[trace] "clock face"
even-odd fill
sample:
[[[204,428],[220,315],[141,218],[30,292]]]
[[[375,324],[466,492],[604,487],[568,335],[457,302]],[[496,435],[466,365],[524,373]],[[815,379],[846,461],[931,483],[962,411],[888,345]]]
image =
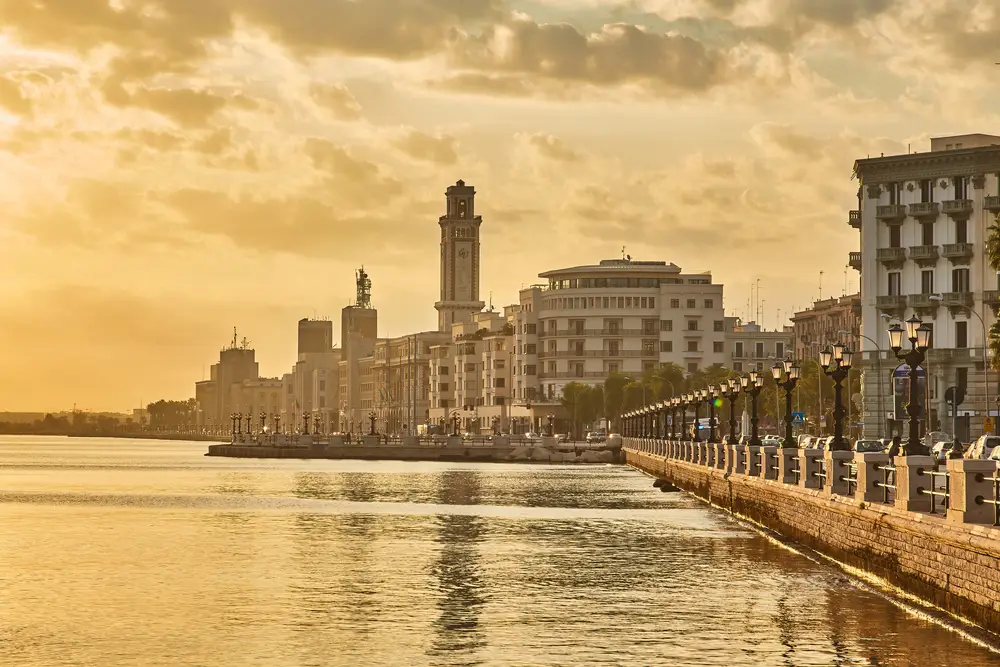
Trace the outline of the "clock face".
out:
[[[464,249],[459,250],[458,253],[458,257],[462,259],[466,259],[468,256],[468,250],[463,248]]]

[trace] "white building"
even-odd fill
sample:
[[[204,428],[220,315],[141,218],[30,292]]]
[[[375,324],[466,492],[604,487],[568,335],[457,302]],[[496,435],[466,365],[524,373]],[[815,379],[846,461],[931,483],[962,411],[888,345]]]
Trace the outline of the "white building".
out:
[[[770,369],[777,361],[792,357],[795,347],[793,327],[787,326],[781,331],[765,331],[755,322],[743,323],[735,319],[731,327],[727,326],[726,340],[731,359],[726,365],[735,373],[745,373],[755,369],[770,374]]]
[[[965,402],[959,406],[957,435],[964,440],[980,435],[987,407],[997,396],[994,374],[984,382],[984,331],[992,324],[998,300],[996,271],[988,265],[983,253],[987,230],[1000,210],[1000,137],[976,134],[932,139],[930,152],[862,159],[854,164],[860,183],[858,209],[849,213],[849,224],[860,231],[861,251],[852,254],[850,264],[861,271],[862,333],[865,433],[873,437],[882,423],[892,427],[892,417],[898,416],[887,378],[898,363],[888,349],[887,326],[916,314],[933,329],[932,349],[925,367],[930,379],[923,391],[930,406],[931,428],[951,431],[951,419],[944,399],[949,386],[966,386]],[[880,404],[888,420],[877,418]],[[883,395],[879,402],[879,385]]]
[[[690,373],[715,364],[728,365],[722,285],[714,284],[710,273],[684,274],[679,267],[662,261],[603,260],[597,265],[571,267],[539,274],[549,282],[520,291],[520,308],[514,316],[515,371],[513,400],[520,405],[532,401],[557,402],[563,387],[570,382],[598,384],[614,373],[637,374],[665,363],[675,363]]]

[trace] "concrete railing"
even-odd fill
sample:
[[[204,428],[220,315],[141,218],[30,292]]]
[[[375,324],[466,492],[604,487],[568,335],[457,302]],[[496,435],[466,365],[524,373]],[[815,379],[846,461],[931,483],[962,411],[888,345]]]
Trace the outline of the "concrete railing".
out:
[[[932,456],[898,456],[892,459],[886,454],[769,447],[635,437],[624,438],[623,450],[724,472],[728,476],[741,476],[818,491],[827,496],[852,497],[863,503],[892,506],[906,511],[940,515],[953,523],[1000,525],[1000,472],[997,461],[956,459],[939,462]]]

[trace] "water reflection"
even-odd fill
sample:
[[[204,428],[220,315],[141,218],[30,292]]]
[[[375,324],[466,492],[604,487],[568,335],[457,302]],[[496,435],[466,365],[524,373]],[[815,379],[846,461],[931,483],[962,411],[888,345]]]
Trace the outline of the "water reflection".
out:
[[[482,663],[476,654],[485,644],[484,634],[480,626],[480,615],[486,601],[479,549],[486,536],[485,522],[479,516],[439,515],[436,519],[436,533],[441,552],[430,569],[437,582],[439,615],[434,623],[435,635],[428,654],[434,665],[477,665]],[[475,504],[480,491],[478,475],[470,471],[452,471],[440,475],[439,500],[440,504]]]

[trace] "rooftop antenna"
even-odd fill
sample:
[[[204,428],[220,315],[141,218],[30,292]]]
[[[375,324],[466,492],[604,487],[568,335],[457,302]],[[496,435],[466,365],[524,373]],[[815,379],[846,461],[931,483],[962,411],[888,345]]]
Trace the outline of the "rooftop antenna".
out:
[[[821,302],[823,298],[822,295],[822,281],[824,273],[823,269],[819,273],[819,299]]]
[[[625,260],[626,258],[626,246],[623,245],[622,248],[622,259]]]
[[[489,296],[489,311],[493,313],[494,309],[492,298],[492,291],[490,291]]]
[[[238,335],[237,332],[237,327],[234,326],[234,332],[232,342],[232,348],[236,348],[237,344]]]
[[[846,268],[844,271],[844,287],[843,289],[842,296],[846,296],[847,294],[848,280],[848,274]]]
[[[371,281],[363,266],[356,272],[356,306],[360,308],[371,309]]]

